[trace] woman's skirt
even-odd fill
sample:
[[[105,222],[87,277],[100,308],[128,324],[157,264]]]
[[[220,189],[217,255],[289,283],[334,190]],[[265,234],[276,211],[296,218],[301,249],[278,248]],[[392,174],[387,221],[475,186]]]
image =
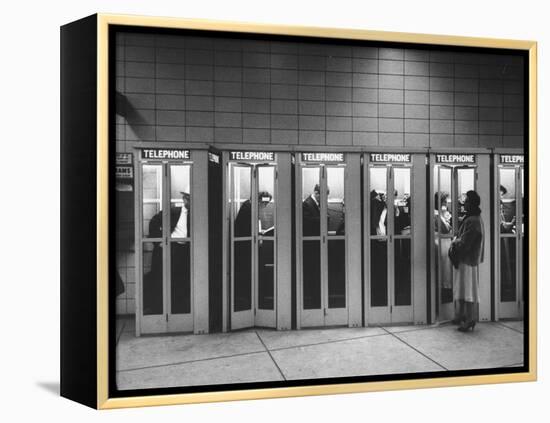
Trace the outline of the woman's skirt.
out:
[[[440,284],[441,287],[451,289],[453,280],[452,273],[453,267],[450,259],[448,253],[452,240],[449,238],[442,238],[439,240],[441,245],[440,253],[439,262],[441,266],[441,271],[440,275],[441,279]]]
[[[479,288],[479,271],[478,266],[472,266],[462,263],[461,263],[455,272],[454,295],[454,300],[463,300],[469,302],[480,303]]]

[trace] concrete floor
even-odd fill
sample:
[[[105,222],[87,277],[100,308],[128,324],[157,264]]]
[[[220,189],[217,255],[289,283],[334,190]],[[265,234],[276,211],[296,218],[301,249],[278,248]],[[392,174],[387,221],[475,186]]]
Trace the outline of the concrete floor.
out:
[[[134,389],[304,379],[457,370],[523,366],[523,321],[478,323],[474,332],[461,333],[452,325],[317,329],[294,331],[279,331],[264,329],[253,329],[235,332],[204,335],[184,335],[135,337],[135,326],[132,319],[122,318],[117,323],[117,382],[119,389]]]

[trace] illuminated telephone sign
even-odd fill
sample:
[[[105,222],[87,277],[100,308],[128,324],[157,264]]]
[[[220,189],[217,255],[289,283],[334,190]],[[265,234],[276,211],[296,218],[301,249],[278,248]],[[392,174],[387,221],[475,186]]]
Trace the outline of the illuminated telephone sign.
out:
[[[345,161],[344,153],[328,153],[310,152],[305,153],[301,153],[302,162],[332,162],[341,163]]]
[[[474,154],[436,154],[436,163],[443,164],[476,164],[476,159]]]
[[[524,164],[524,155],[500,155],[500,163],[503,164]]]
[[[275,162],[275,152],[257,151],[229,151],[230,160],[239,161],[246,161],[267,162]]]
[[[168,149],[151,148],[147,149],[141,149],[141,158],[147,160],[186,160],[190,159],[190,150],[178,149]]]
[[[411,154],[405,153],[370,153],[370,162],[375,163],[411,163]]]

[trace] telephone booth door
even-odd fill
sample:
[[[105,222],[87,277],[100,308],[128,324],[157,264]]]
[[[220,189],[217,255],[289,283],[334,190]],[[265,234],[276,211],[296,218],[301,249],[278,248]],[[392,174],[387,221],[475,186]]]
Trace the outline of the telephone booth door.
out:
[[[230,226],[230,261],[231,265],[230,278],[231,284],[230,288],[231,328],[236,329],[255,326],[276,327],[276,307],[277,301],[276,276],[276,213],[277,173],[275,164],[229,163],[230,181],[230,208],[229,212]]]
[[[524,260],[523,256],[524,246],[524,214],[523,210],[524,198],[524,171],[523,164],[502,164],[503,157],[519,157],[517,156],[501,156],[501,163],[497,169],[497,203],[495,209],[495,217],[497,224],[496,256],[497,306],[497,319],[519,319],[523,317],[523,270]]]
[[[361,325],[361,274],[360,259],[361,255],[360,192],[360,155],[337,153],[301,153],[298,157],[295,177],[296,205],[296,292],[297,328],[322,326],[346,325],[353,327]]]
[[[449,248],[454,237],[457,236],[460,225],[465,216],[464,201],[468,190],[474,190],[481,196],[481,217],[484,223],[484,240],[483,261],[478,267],[480,300],[478,312],[479,320],[491,320],[491,289],[490,248],[491,244],[490,227],[490,157],[486,154],[437,154],[431,157],[432,163],[432,186],[430,203],[432,207],[432,220],[431,224],[433,237],[432,269],[431,267],[433,301],[432,314],[439,323],[454,319],[457,305],[454,299],[455,277],[455,270],[448,255]]]
[[[435,196],[434,214],[436,261],[436,274],[438,293],[438,302],[439,306],[438,315],[440,321],[453,320],[455,313],[455,308],[453,292],[454,284],[454,269],[447,252],[453,239],[457,234],[460,223],[465,215],[463,204],[467,190],[476,190],[475,182],[476,178],[474,167],[466,167],[438,165],[434,170]]]
[[[366,237],[365,260],[365,277],[367,282],[365,291],[366,321],[368,325],[377,324],[410,323],[414,321],[414,299],[413,276],[414,258],[413,235],[416,229],[416,223],[413,217],[413,210],[416,200],[413,195],[413,166],[409,155],[403,155],[409,162],[405,164],[378,163],[369,159],[365,179],[365,233]],[[424,157],[420,157],[422,164],[424,164]],[[380,156],[373,154],[373,158]]]
[[[301,251],[302,255],[301,268],[301,277],[300,326],[305,327],[347,324],[346,289],[346,266],[344,194],[345,188],[345,165],[326,166],[322,165],[308,165],[301,168],[300,177],[300,220],[302,231]]]
[[[140,183],[139,206],[138,250],[139,298],[138,315],[138,334],[145,334],[193,331],[193,285],[191,281],[193,271],[192,248],[193,239],[191,231],[193,218],[190,207],[192,196],[191,187],[192,163],[188,161],[163,161],[154,159],[142,161],[138,169]]]

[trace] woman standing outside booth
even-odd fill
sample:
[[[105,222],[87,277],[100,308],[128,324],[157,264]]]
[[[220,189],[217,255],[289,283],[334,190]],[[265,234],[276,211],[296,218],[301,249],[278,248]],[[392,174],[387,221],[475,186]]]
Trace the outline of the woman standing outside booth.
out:
[[[458,269],[455,273],[455,286],[454,297],[459,305],[458,318],[460,326],[458,330],[464,332],[474,330],[476,322],[476,311],[480,301],[479,290],[479,263],[483,262],[484,238],[484,225],[481,217],[480,198],[476,191],[469,190],[466,194],[464,205],[465,216],[461,223],[457,236],[452,242],[450,254],[453,264]]]

